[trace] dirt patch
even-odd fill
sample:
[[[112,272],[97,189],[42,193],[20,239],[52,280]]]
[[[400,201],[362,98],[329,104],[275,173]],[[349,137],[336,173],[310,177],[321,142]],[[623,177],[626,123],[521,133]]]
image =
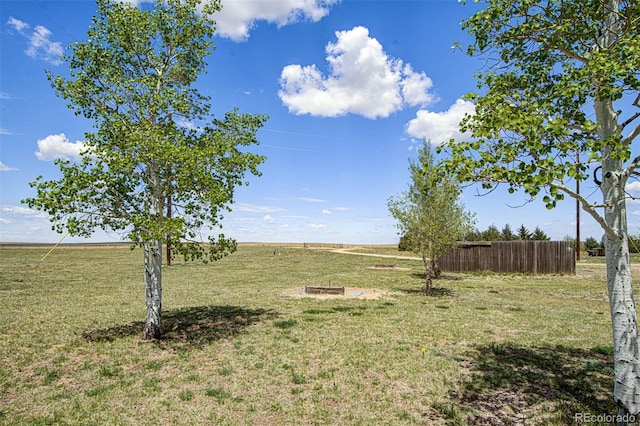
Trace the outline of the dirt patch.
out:
[[[412,268],[398,267],[394,265],[376,265],[374,266],[368,267],[368,269],[379,270],[387,270],[404,271],[408,271]]]
[[[391,294],[389,291],[372,288],[350,287],[345,287],[344,295],[322,294],[306,294],[304,287],[300,287],[287,290],[281,293],[284,296],[300,298],[312,298],[325,300],[330,299],[365,299],[369,300],[389,297]]]

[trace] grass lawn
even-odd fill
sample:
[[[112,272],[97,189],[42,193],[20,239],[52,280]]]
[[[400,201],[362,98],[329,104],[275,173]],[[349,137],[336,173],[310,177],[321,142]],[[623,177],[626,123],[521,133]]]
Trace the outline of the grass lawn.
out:
[[[613,385],[610,324],[603,264],[591,260],[579,263],[577,276],[538,276],[483,274],[446,274],[434,283],[439,295],[427,298],[422,292],[421,262],[405,259],[392,260],[397,270],[371,270],[376,263],[390,263],[388,259],[335,253],[325,250],[280,247],[276,257],[272,247],[240,246],[239,251],[218,262],[207,264],[179,262],[163,270],[165,339],[154,343],[141,342],[144,301],[141,251],[122,248],[60,248],[39,264],[47,249],[0,249],[0,425],[144,425],[175,424],[194,425],[407,424],[572,425],[575,413],[616,413],[610,398]],[[324,300],[283,296],[287,289],[327,284],[387,290],[388,296],[375,300],[335,298]]]

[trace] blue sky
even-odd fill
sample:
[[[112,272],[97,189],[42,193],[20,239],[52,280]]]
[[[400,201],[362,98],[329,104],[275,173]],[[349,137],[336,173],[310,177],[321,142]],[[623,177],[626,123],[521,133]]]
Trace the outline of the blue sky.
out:
[[[224,11],[217,16],[216,49],[208,59],[208,72],[196,83],[201,93],[212,97],[213,113],[220,115],[236,106],[243,112],[268,114],[270,118],[259,134],[260,146],[254,149],[267,157],[260,178],[251,177],[249,186],[238,188],[232,213],[225,215],[223,232],[242,242],[323,242],[375,244],[394,243],[398,240],[395,222],[386,209],[386,200],[407,188],[409,159],[425,137],[435,141],[459,136],[456,123],[473,107],[460,97],[476,88],[473,76],[484,64],[451,47],[457,40],[464,45],[471,41],[462,31],[459,23],[481,7],[471,1],[464,5],[455,0],[369,1],[343,0],[226,0]],[[46,215],[23,206],[19,201],[34,194],[28,184],[40,174],[49,179],[58,176],[54,158],[73,158],[81,148],[84,133],[91,130],[91,123],[73,114],[53,92],[45,76],[45,69],[64,75],[68,68],[57,58],[71,42],[83,40],[95,10],[94,1],[3,1],[0,7],[0,241],[57,242],[61,236],[51,231]],[[554,240],[575,234],[575,201],[569,200],[548,212],[540,200],[518,208],[527,197],[500,190],[479,197],[480,187],[465,190],[461,201],[476,215],[478,229],[509,223],[515,228],[522,224],[532,229],[539,225]],[[600,237],[602,230],[583,212],[581,235]],[[98,231],[92,241],[117,241],[121,236]],[[637,233],[640,223],[632,204],[629,219],[631,233]],[[581,190],[597,202],[600,193],[587,181]],[[65,242],[82,241],[68,237]]]

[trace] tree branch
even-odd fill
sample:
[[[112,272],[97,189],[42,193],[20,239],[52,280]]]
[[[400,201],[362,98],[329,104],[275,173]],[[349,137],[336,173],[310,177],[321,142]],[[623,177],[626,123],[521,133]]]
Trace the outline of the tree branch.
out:
[[[640,112],[637,112],[631,117],[619,126],[623,129],[633,121],[639,117],[640,117]]]
[[[603,216],[599,214],[591,204],[583,197],[575,191],[568,187],[562,184],[551,184],[550,186],[557,188],[559,190],[564,192],[579,202],[583,210],[589,214],[603,229],[610,238],[615,240],[619,237],[612,228],[608,226]]]
[[[632,160],[623,172],[624,184],[626,184],[627,179],[634,174],[635,170],[637,169],[640,164],[640,156],[637,156]]]
[[[588,130],[582,126],[577,124],[570,124],[570,123],[566,125],[568,129],[577,131],[588,134],[597,134],[597,131],[595,130]]]
[[[640,136],[640,125],[638,125],[629,135],[622,140],[622,143],[628,146],[632,143],[632,142],[636,137]],[[635,118],[640,117],[640,112],[633,117]],[[624,124],[626,125],[629,120]]]

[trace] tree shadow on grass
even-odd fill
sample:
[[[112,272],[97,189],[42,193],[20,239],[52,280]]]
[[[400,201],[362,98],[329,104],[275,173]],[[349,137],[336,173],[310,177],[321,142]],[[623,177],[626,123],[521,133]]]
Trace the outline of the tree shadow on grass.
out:
[[[408,294],[412,294],[425,296],[430,297],[454,297],[454,291],[450,289],[442,287],[432,287],[430,293],[426,293],[425,287],[424,283],[421,287],[407,288],[398,288],[394,290]]]
[[[453,290],[449,288],[436,286],[438,283],[445,284],[445,281],[453,281],[462,279],[456,276],[442,274],[439,278],[432,278],[432,284],[431,293],[426,293],[425,272],[420,273],[410,273],[411,278],[416,280],[416,287],[402,288],[396,288],[393,290],[408,294],[412,294],[433,297],[452,297],[456,295]]]
[[[162,347],[190,347],[195,348],[202,347],[217,340],[234,337],[247,327],[262,320],[276,317],[277,313],[273,310],[261,309],[251,309],[235,306],[199,306],[163,311],[162,322],[163,334],[161,339],[154,342]],[[83,338],[92,342],[110,342],[123,337],[142,335],[144,321],[136,321],[130,323],[97,330],[89,330],[82,333]]]
[[[461,362],[466,376],[457,392],[452,392],[447,403],[434,404],[434,418],[445,419],[447,424],[502,425],[525,425],[576,424],[576,413],[589,413],[593,415],[616,414],[618,409],[612,401],[613,379],[613,360],[608,348],[597,347],[589,350],[571,348],[563,346],[547,347],[529,347],[507,342],[480,346]]]
[[[437,278],[433,278],[434,280],[443,281],[458,281],[462,280],[462,277],[458,275],[450,275],[443,273]],[[424,282],[425,278],[425,273],[423,272],[419,272],[417,273],[415,272],[410,274],[412,278],[418,279]]]

